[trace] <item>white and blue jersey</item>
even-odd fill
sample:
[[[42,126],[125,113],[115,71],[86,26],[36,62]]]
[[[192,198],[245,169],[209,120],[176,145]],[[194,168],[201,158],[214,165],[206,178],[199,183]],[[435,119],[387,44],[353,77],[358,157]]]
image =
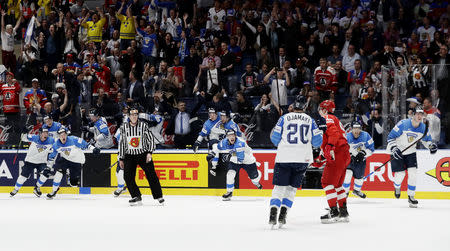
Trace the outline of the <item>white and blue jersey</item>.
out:
[[[29,135],[23,135],[22,137],[22,141],[28,142],[32,142],[28,150],[27,154],[24,161],[29,162],[35,164],[43,164],[47,163],[48,155],[48,154],[52,152],[52,146],[55,142],[54,138],[50,137],[48,137],[45,141],[41,141],[40,136],[38,135],[33,135],[27,134]]]
[[[58,122],[53,121],[52,125],[49,128],[44,122],[44,126],[43,124],[42,128],[47,129],[48,129],[49,136],[55,138],[53,139],[57,139],[58,137],[57,131],[61,128],[61,124]]]
[[[426,127],[424,123],[420,122],[419,127],[414,127],[412,124],[412,119],[404,119],[397,123],[397,124],[391,131],[388,135],[388,142],[387,149],[390,150],[394,146],[396,146],[402,151],[422,137],[425,131]],[[421,142],[427,149],[432,142],[432,139],[429,131],[426,136],[422,138]],[[416,152],[416,144],[404,152],[403,151],[403,155],[408,155]]]
[[[89,128],[90,132],[94,133],[94,137],[96,142],[95,146],[99,148],[110,148],[114,146],[113,139],[108,127],[106,119],[102,117],[100,117],[94,124],[94,126]]]
[[[202,142],[202,140],[206,137],[208,137],[210,141],[211,140],[220,140],[221,135],[225,134],[224,133],[223,125],[221,123],[219,115],[216,120],[213,121],[209,119],[203,124],[203,127],[199,134],[197,141]]]
[[[89,148],[89,144],[81,138],[74,136],[68,136],[65,145],[58,139],[53,145],[53,150],[48,157],[49,161],[53,162],[58,154],[63,158],[69,161],[76,163],[85,164],[85,156],[82,150],[85,150]]]
[[[153,114],[140,113],[139,116],[139,118],[149,121],[155,122],[158,123],[154,126],[151,126],[150,129],[151,132],[155,138],[157,144],[164,144],[165,142],[163,136],[162,137],[163,131],[163,117],[159,115]]]
[[[355,138],[353,134],[350,132],[346,135],[347,141],[350,147],[350,153],[353,157],[357,155],[359,151],[365,151],[366,153],[365,158],[369,157],[374,151],[374,143],[372,138],[369,133],[366,132],[362,130],[358,138]]]
[[[313,161],[312,147],[320,147],[323,139],[323,133],[318,127],[315,121],[311,117],[304,113],[297,113],[291,112],[280,117],[271,134],[271,140],[274,145],[277,146],[277,153],[275,161],[277,163],[312,163]]]
[[[225,138],[218,143],[218,150],[222,153],[228,153],[232,154],[231,159],[230,157],[230,162],[237,164],[253,164],[257,161],[253,155],[252,150],[248,145],[246,142],[241,139],[237,138],[236,139],[235,143],[231,145],[227,138]]]

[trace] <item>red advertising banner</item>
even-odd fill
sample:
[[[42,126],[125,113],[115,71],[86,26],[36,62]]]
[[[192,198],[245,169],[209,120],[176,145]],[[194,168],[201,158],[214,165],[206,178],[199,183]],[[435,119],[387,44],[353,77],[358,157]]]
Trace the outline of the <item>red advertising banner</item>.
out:
[[[368,191],[393,191],[393,174],[391,170],[391,164],[389,163],[379,170],[378,170],[366,180],[363,186],[363,190]],[[262,184],[264,189],[272,189],[273,170],[275,162],[276,152],[269,152],[267,153],[254,153],[257,163],[258,170],[262,175],[260,183]],[[365,175],[366,175],[373,171],[389,159],[390,155],[383,153],[375,153],[367,159],[366,164]],[[245,170],[241,170],[239,178],[239,189],[255,189]],[[402,185],[402,190],[407,191],[407,174]],[[353,188],[353,181],[351,186]]]

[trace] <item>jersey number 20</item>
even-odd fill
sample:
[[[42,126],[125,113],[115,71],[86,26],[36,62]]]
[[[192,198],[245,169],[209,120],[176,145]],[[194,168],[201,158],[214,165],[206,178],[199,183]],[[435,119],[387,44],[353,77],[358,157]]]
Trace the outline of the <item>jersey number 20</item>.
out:
[[[309,129],[309,125],[305,124],[297,125],[299,124],[290,124],[287,126],[287,130],[289,131],[287,135],[287,139],[288,143],[293,144],[297,144],[298,142],[298,138],[300,138],[300,140],[303,144],[307,144],[308,143],[308,139],[306,139]],[[299,132],[299,135],[296,134]]]

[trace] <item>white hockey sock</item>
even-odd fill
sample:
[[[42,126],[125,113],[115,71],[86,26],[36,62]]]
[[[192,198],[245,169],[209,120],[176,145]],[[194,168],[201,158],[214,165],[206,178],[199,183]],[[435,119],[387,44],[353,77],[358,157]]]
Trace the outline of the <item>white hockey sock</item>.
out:
[[[399,172],[395,172],[394,175],[394,186],[396,189],[400,189],[402,183],[405,176],[405,171],[401,171]]]
[[[39,187],[40,187],[46,182],[48,178],[41,174],[39,177],[39,178],[36,183],[36,186]]]
[[[119,169],[119,170],[120,171],[116,172],[116,176],[118,185],[117,187],[121,189],[125,186],[124,174],[124,170],[123,169]]]
[[[362,179],[355,179],[354,182],[354,190],[359,191],[360,191],[362,187],[364,182],[364,178],[360,178]]]
[[[233,192],[234,188],[234,187],[236,172],[235,170],[231,170],[231,169],[227,172],[226,179],[226,184],[227,192]]]
[[[350,188],[352,178],[353,174],[353,171],[349,169],[348,170],[347,168],[346,173],[343,185],[342,185],[345,190],[345,192],[348,192]]]
[[[60,185],[60,183],[63,177],[63,173],[62,173],[58,171],[57,171],[54,176],[53,181],[53,192],[56,192]]]
[[[260,170],[257,170],[258,174],[258,175],[255,179],[251,179],[252,182],[255,186],[259,184],[260,180],[262,175],[261,174],[259,171]]]
[[[411,167],[407,169],[408,171],[408,181],[407,179],[408,187],[407,192],[408,196],[414,196],[415,194],[416,187],[417,173],[417,168],[415,167]]]
[[[272,193],[272,197],[270,201],[270,206],[279,208],[281,205],[282,200],[286,193],[286,190],[287,186],[279,186],[275,185],[273,190]]]
[[[27,179],[27,178],[21,175],[20,175],[17,180],[15,186],[15,188],[14,189],[18,191],[22,186],[23,184]]]
[[[288,209],[292,207],[294,199],[295,199],[296,191],[297,193],[297,188],[291,186],[287,186],[285,190],[285,194],[283,199],[281,205],[288,208]]]

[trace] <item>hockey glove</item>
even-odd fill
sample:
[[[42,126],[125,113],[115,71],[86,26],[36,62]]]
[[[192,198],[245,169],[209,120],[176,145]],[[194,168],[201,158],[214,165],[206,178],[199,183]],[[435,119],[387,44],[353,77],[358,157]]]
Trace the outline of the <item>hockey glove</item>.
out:
[[[313,158],[315,159],[319,157],[320,153],[320,148],[313,148]]]
[[[393,146],[391,149],[391,154],[393,158],[397,160],[401,160],[403,157],[401,150],[396,146]]]
[[[366,155],[366,152],[363,150],[359,151],[358,153],[355,157],[356,164],[357,163],[363,162]]]
[[[42,171],[42,175],[47,178],[48,178],[53,175],[54,175],[54,172],[52,168],[51,167],[47,167]]]
[[[93,154],[97,155],[100,154],[101,150],[102,149],[96,147],[92,150]]]
[[[195,154],[197,152],[199,147],[201,143],[202,142],[196,141],[195,142],[193,146],[193,150]]]
[[[325,146],[324,152],[324,156],[327,161],[330,161],[328,162],[334,161],[335,157],[334,153],[335,147],[334,145],[329,144]]]
[[[431,143],[429,146],[430,154],[435,154],[437,152],[438,148],[436,144],[435,143]]]
[[[326,119],[322,117],[320,117],[316,122],[319,129],[322,130],[323,133],[325,133],[327,129]]]

